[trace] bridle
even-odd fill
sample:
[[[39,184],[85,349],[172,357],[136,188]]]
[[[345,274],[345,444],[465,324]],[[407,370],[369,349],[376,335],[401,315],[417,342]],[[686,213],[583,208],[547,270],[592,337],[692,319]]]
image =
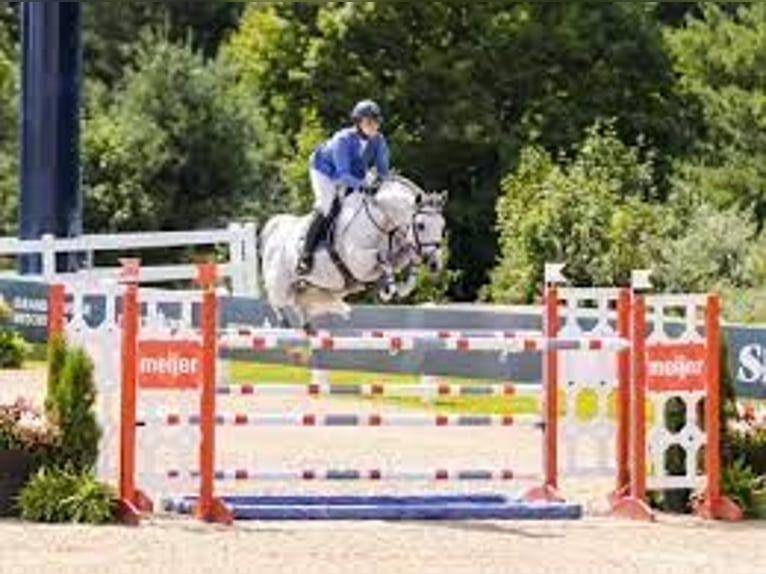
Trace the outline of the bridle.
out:
[[[413,231],[413,237],[415,244],[416,253],[422,257],[427,249],[431,249],[435,251],[439,249],[441,245],[441,241],[422,241],[420,235],[422,224],[416,222],[417,217],[420,215],[439,215],[440,213],[437,209],[429,207],[418,209],[413,215],[412,218],[411,227]]]
[[[416,257],[421,260],[425,257],[431,257],[441,246],[441,241],[423,241],[421,237],[421,224],[417,222],[417,218],[422,215],[438,215],[442,212],[431,205],[422,205],[412,214],[409,225],[399,225],[390,229],[377,218],[370,206],[372,197],[368,195],[362,201],[364,213],[376,230],[388,238],[388,252],[390,257],[397,257],[407,251],[413,251]],[[400,250],[395,252],[396,243],[398,238],[402,246]],[[410,241],[408,231],[412,229],[412,241]]]

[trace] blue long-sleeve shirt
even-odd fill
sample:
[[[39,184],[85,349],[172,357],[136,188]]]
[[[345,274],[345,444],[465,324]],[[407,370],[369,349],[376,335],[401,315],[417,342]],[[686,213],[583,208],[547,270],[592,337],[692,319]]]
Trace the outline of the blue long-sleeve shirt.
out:
[[[311,166],[331,179],[347,187],[358,189],[362,187],[367,171],[375,165],[379,177],[385,177],[389,172],[389,150],[384,136],[380,134],[371,139],[364,138],[356,128],[346,128],[335,133],[333,137],[317,147],[311,157]]]

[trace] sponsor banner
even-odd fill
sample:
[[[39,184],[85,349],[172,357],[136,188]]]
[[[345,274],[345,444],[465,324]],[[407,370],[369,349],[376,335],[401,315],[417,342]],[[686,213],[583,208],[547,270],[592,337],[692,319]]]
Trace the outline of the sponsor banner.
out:
[[[48,288],[45,284],[21,281],[14,281],[2,280],[0,284],[0,301],[11,310],[7,326],[18,332],[26,339],[31,342],[44,342],[47,338],[48,308]]]
[[[198,388],[201,384],[202,365],[201,354],[201,345],[194,341],[162,341],[145,340],[138,343],[138,386],[144,389],[171,390],[192,390]]]
[[[647,359],[646,372],[648,389],[655,391],[683,391],[704,390],[706,386],[706,345],[699,343],[678,343],[674,344],[647,345]]]
[[[738,395],[743,397],[756,398],[766,398],[766,329],[755,329],[732,327],[728,337],[730,345],[730,362],[731,372],[735,379]]]

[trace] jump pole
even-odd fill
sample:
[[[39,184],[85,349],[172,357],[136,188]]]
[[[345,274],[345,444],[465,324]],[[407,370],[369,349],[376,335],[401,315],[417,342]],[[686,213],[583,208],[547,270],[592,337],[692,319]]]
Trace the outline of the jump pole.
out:
[[[137,370],[138,358],[139,316],[138,284],[140,273],[140,259],[126,259],[121,261],[122,265],[121,280],[125,286],[122,315],[121,372],[121,408],[119,474],[119,498],[118,511],[120,521],[125,524],[137,525],[143,512],[153,512],[153,504],[150,498],[136,487],[136,424],[138,374]]]
[[[225,503],[215,496],[216,409],[217,320],[218,309],[215,289],[218,278],[217,267],[214,263],[203,263],[198,266],[198,282],[203,291],[201,322],[202,341],[201,352],[202,369],[201,373],[200,426],[200,469],[201,473],[199,501],[194,511],[195,517],[206,522],[230,524],[235,520],[232,512]]]
[[[706,319],[707,357],[705,415],[705,423],[707,435],[706,454],[706,465],[707,482],[706,491],[700,503],[694,511],[697,515],[707,519],[719,519],[729,521],[743,520],[743,511],[739,506],[721,493],[721,461],[720,442],[721,436],[720,413],[720,345],[721,341],[720,328],[720,297],[716,295],[709,295],[707,301],[705,319]]]

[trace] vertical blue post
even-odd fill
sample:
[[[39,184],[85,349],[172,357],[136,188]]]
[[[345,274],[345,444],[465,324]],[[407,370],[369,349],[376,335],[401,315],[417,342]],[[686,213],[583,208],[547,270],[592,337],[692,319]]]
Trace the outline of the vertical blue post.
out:
[[[81,72],[81,11],[79,2],[22,2],[22,100],[21,185],[19,234],[21,239],[36,239],[47,233],[64,238],[79,235],[82,231],[82,201],[80,187],[79,141],[80,137],[79,120]],[[21,273],[38,273],[42,270],[40,256],[29,256],[21,260]],[[61,267],[71,268],[77,262],[72,256],[58,262]]]

